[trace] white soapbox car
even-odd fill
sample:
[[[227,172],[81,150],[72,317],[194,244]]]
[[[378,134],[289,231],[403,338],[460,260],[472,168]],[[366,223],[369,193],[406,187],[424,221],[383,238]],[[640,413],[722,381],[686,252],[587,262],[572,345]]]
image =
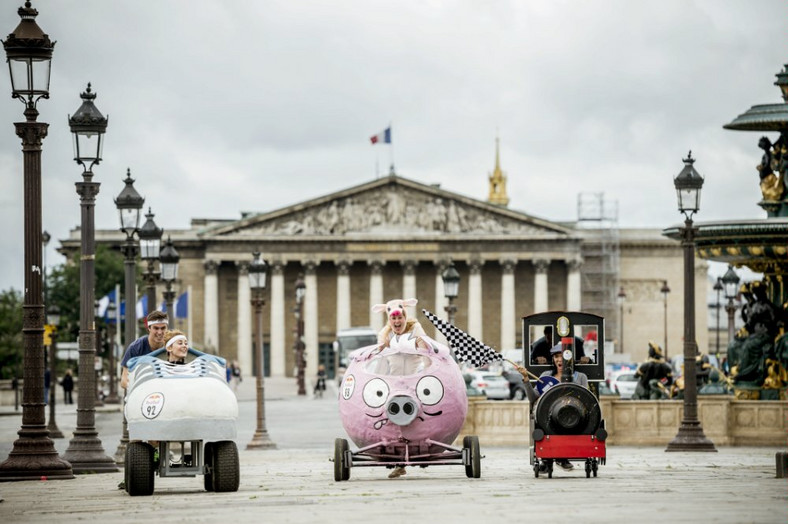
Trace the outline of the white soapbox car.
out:
[[[204,487],[207,491],[230,492],[238,490],[240,480],[238,451],[234,440],[237,435],[238,406],[236,396],[226,382],[226,364],[224,359],[189,348],[189,354],[196,358],[185,364],[172,364],[157,357],[166,350],[162,349],[128,360],[129,384],[126,398],[125,411],[129,436],[125,459],[125,486],[129,496],[150,495],[154,492],[154,474],[164,477],[191,477],[204,474]]]

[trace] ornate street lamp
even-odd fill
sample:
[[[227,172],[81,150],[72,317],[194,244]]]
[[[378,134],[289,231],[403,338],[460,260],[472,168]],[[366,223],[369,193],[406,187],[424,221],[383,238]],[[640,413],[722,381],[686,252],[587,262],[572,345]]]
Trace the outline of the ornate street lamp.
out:
[[[668,327],[667,318],[667,308],[668,304],[667,299],[670,292],[670,288],[668,286],[667,280],[663,280],[662,286],[660,290],[663,296],[664,316],[663,314],[664,327],[663,331],[664,339],[664,358],[667,363],[668,360],[668,346],[667,331]]]
[[[618,347],[616,351],[618,353],[623,353],[624,349],[624,306],[626,298],[626,294],[622,285],[617,293],[617,297],[619,305],[619,342]]]
[[[77,413],[77,426],[64,458],[70,462],[75,473],[101,473],[119,471],[113,459],[106,455],[95,427],[96,383],[94,364],[96,341],[95,321],[93,311],[95,275],[95,235],[94,222],[95,200],[101,184],[93,181],[92,167],[101,161],[103,138],[109,119],[103,116],[94,105],[95,96],[89,83],[86,90],[80,95],[82,103],[75,114],[69,117],[69,124],[73,137],[75,161],[83,167],[82,181],[75,184],[80,197],[81,207],[80,311],[78,408]]]
[[[457,307],[453,304],[458,295],[460,280],[460,276],[451,260],[449,264],[442,273],[441,277],[442,277],[444,288],[444,295],[448,301],[448,305],[444,308],[447,313],[449,324],[454,324]]]
[[[173,305],[175,296],[175,292],[171,289],[178,275],[178,264],[181,257],[175,248],[169,236],[163,250],[162,248],[160,255],[161,277],[165,284],[166,288],[164,292],[164,298],[168,315],[173,319],[175,318],[175,313],[173,310]]]
[[[60,322],[60,310],[58,305],[48,305],[47,312],[47,323],[52,326],[50,334],[51,341],[49,355],[50,375],[51,383],[49,399],[49,422],[47,426],[50,438],[64,438],[63,434],[59,429],[56,423],[56,386],[57,382],[56,365],[56,350],[57,328]]]
[[[305,382],[305,354],[304,333],[303,302],[306,291],[306,286],[303,279],[303,275],[299,274],[295,284],[295,289],[296,305],[295,309],[296,319],[296,330],[295,351],[297,370],[297,377],[298,395],[306,395]]]
[[[265,303],[264,293],[266,287],[267,265],[259,252],[254,252],[252,262],[249,267],[249,281],[252,294],[251,302],[254,308],[256,329],[255,334],[255,344],[258,354],[255,366],[257,397],[257,426],[253,438],[245,449],[272,449],[276,447],[270,438],[266,429],[264,399],[264,368],[263,364],[264,356],[263,335],[262,337],[263,323],[262,310]]]
[[[108,307],[107,335],[109,358],[109,390],[104,402],[108,404],[117,404],[121,402],[117,390],[116,359],[115,358],[115,335],[116,329],[119,329],[120,319],[119,310],[112,301]]]
[[[125,311],[125,320],[124,343],[127,348],[136,338],[137,329],[136,308],[136,265],[137,245],[133,235],[139,231],[140,213],[145,199],[137,192],[133,185],[134,181],[130,175],[130,169],[127,169],[127,176],[124,181],[125,185],[115,201],[120,217],[121,229],[126,235],[126,239],[122,247],[124,258],[125,278],[124,276],[126,306]],[[118,403],[116,394],[112,400],[108,397],[107,402]],[[112,387],[110,397],[112,396]]]
[[[37,480],[44,476],[49,479],[73,479],[72,466],[59,456],[46,430],[46,420],[43,400],[45,359],[43,350],[44,310],[42,287],[42,239],[41,144],[47,134],[48,124],[38,121],[37,100],[49,97],[50,65],[55,44],[34,21],[39,12],[28,2],[17,11],[22,21],[3,41],[9,67],[12,89],[12,97],[23,102],[26,121],[15,123],[16,135],[22,139],[24,191],[24,292],[22,333],[24,353],[23,397],[22,402],[23,411],[22,424],[8,458],[0,464],[0,481],[19,480]]]
[[[720,278],[718,277],[715,282],[713,289],[716,293],[716,301],[715,305],[716,315],[716,355],[719,361],[720,349],[720,314],[721,306],[720,295],[723,290],[723,286]]]
[[[726,310],[728,317],[728,344],[735,338],[735,327],[734,316],[737,308],[736,299],[738,295],[740,279],[730,264],[727,271],[720,279],[724,287],[725,298],[727,299]]]
[[[94,382],[95,386],[95,402],[94,407],[103,407],[104,403],[101,397],[100,390],[101,364],[95,365],[102,361],[101,353],[103,352],[103,338],[105,338],[106,333],[106,329],[102,332],[100,325],[101,316],[100,311],[100,304],[98,300],[94,300],[94,315],[96,323],[96,338],[95,336],[96,345],[95,350],[96,358],[94,359],[93,372],[95,376]],[[106,310],[109,311],[109,305]]]
[[[138,232],[140,248],[141,259],[147,263],[147,269],[145,273],[146,289],[148,312],[152,311],[156,302],[155,286],[160,274],[154,270],[154,263],[159,259],[163,229],[157,227],[153,219],[154,215],[149,207],[145,222]]]
[[[666,451],[717,451],[712,442],[704,435],[697,411],[696,355],[698,351],[695,336],[695,295],[694,291],[695,247],[692,215],[699,210],[700,195],[704,179],[693,167],[694,161],[690,152],[684,161],[684,167],[674,180],[674,185],[677,191],[679,211],[685,216],[685,225],[682,231],[682,246],[684,250],[684,349],[683,353],[684,371],[684,381],[683,418],[677,434],[668,444]]]
[[[148,313],[155,309],[156,299],[155,286],[160,273],[154,271],[154,263],[159,259],[161,240],[163,230],[157,227],[153,219],[153,215],[149,207],[145,223],[137,231],[139,238],[141,260],[147,261],[147,270],[145,274]],[[129,441],[128,427],[124,409],[122,435],[114,456],[117,464],[122,466],[125,462],[126,448]],[[127,340],[125,348],[132,342]],[[123,225],[123,215],[120,221]],[[134,325],[136,330],[136,317]],[[134,314],[136,316],[136,307]]]

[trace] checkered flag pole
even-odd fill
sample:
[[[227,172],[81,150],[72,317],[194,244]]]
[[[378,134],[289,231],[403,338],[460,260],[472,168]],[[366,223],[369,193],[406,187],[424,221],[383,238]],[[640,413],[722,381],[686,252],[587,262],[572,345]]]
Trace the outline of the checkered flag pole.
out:
[[[455,351],[458,361],[463,362],[467,362],[474,367],[480,367],[494,361],[503,361],[502,355],[473,337],[451,324],[441,319],[426,309],[422,309],[422,312],[427,318],[446,338],[451,348]]]

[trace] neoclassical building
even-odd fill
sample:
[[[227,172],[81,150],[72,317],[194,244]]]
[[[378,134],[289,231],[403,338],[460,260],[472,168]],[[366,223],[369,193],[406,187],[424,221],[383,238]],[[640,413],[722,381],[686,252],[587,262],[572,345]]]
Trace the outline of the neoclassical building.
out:
[[[295,282],[301,274],[306,285],[304,308],[307,378],[314,377],[319,361],[334,369],[332,343],[338,329],[356,326],[382,327],[384,315],[371,313],[370,306],[395,298],[418,298],[419,304],[410,314],[419,317],[428,334],[438,335],[419,311],[425,307],[446,319],[442,272],[451,261],[461,275],[455,325],[493,347],[503,349],[522,347],[521,316],[548,310],[586,310],[606,316],[608,352],[625,353],[621,360],[645,360],[648,340],[667,341],[671,355],[681,351],[683,263],[680,244],[663,236],[660,229],[624,230],[553,222],[508,208],[505,180],[496,155],[495,171],[489,176],[490,192],[487,200],[480,200],[392,174],[288,207],[225,220],[193,219],[188,230],[166,230],[180,255],[178,293],[190,290],[189,322],[178,326],[188,330],[193,346],[236,360],[249,375],[254,366],[253,315],[247,270],[254,251],[260,251],[269,266],[263,321],[266,373],[273,376],[295,376]],[[97,242],[120,247],[124,236],[115,230],[97,230]],[[700,349],[707,348],[705,305],[701,299],[697,315]],[[697,259],[696,296],[706,297],[706,263]],[[78,228],[62,244],[62,253],[80,249]],[[666,280],[672,291],[667,296],[659,291]],[[617,296],[624,289],[623,302]]]

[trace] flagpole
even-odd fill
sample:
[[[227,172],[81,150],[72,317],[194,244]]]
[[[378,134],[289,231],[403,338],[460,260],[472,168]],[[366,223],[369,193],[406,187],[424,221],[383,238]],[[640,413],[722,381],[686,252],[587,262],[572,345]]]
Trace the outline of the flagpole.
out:
[[[188,285],[187,288],[187,337],[190,342],[192,339],[191,332],[192,334],[192,317],[191,313],[192,309],[192,285]]]
[[[393,146],[392,125],[390,121],[389,125],[389,129],[390,139],[389,143],[390,157],[390,173],[388,174],[395,174],[394,165]]]

